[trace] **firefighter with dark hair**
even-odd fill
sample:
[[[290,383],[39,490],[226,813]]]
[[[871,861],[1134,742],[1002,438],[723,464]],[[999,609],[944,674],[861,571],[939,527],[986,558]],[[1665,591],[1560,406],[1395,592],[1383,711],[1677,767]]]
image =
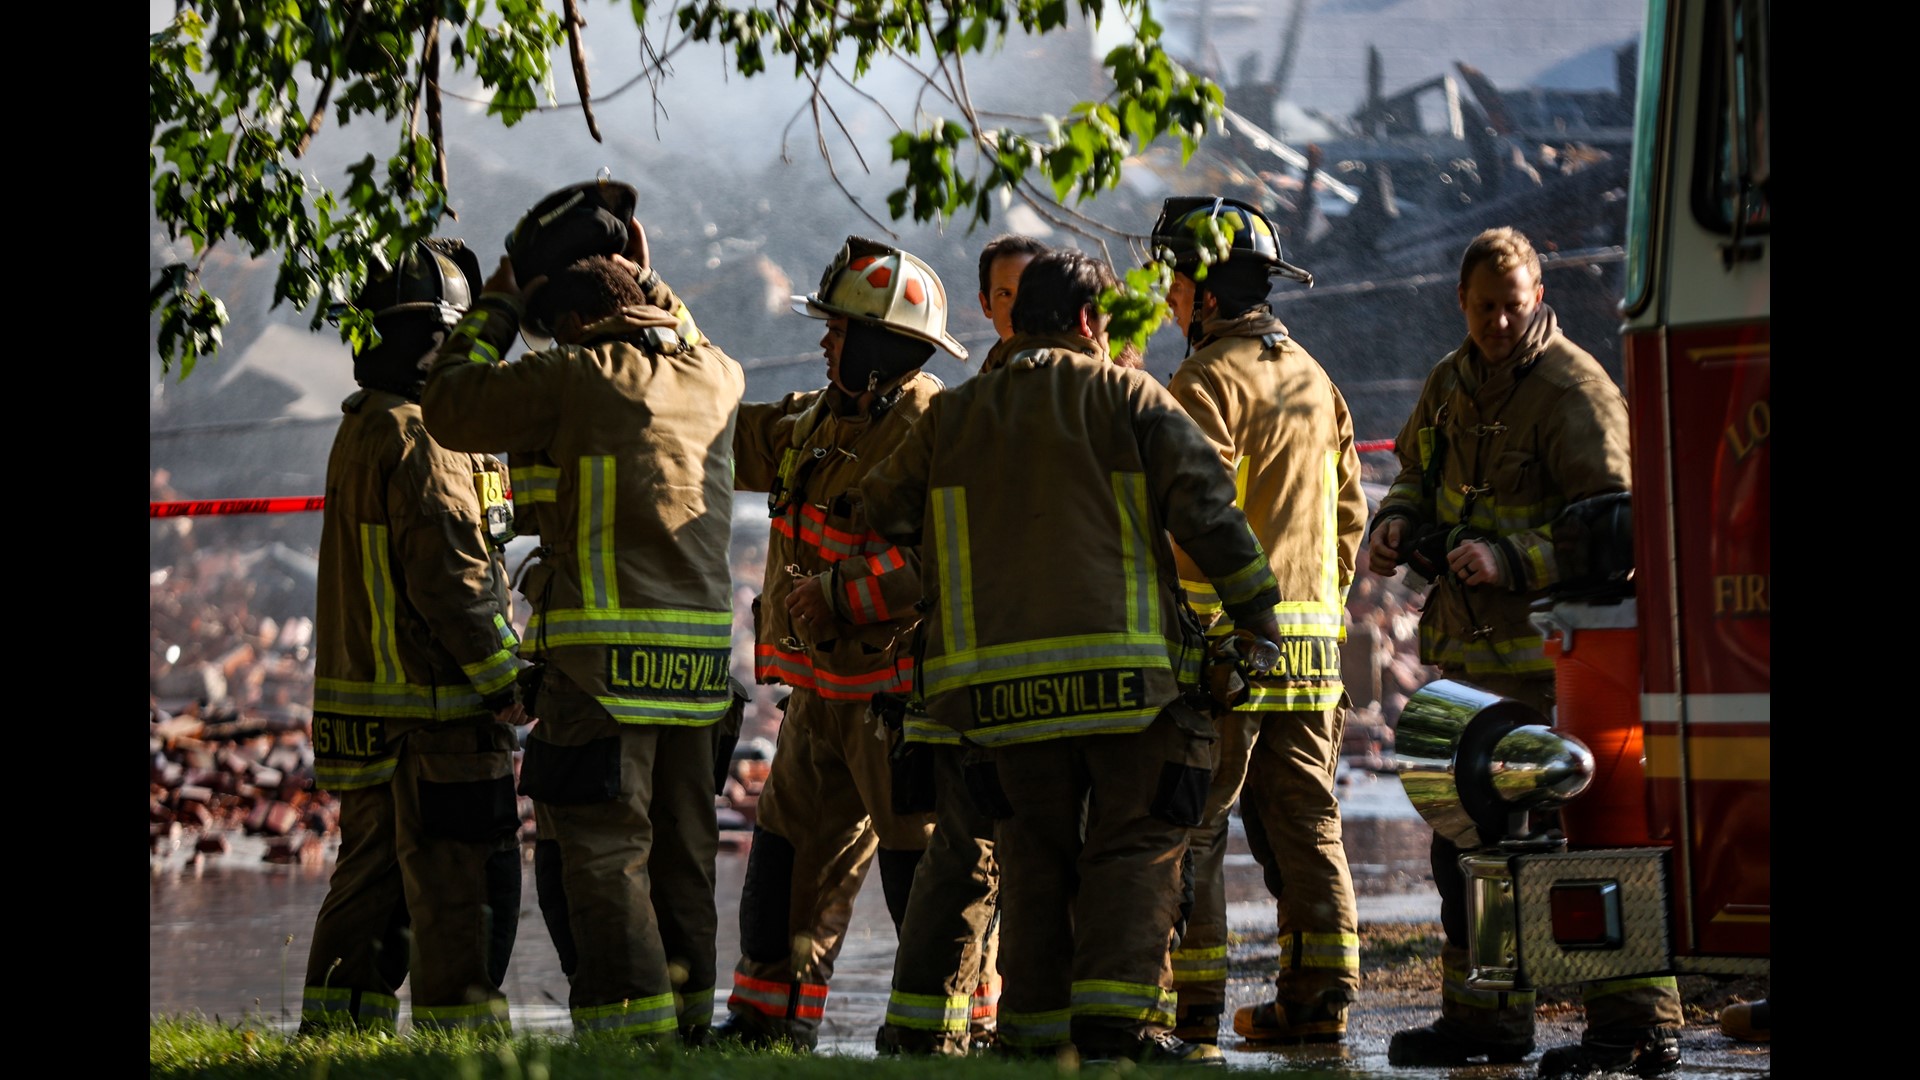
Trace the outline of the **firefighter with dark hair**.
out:
[[[804,1049],[814,1048],[831,978],[858,891],[874,863],[896,931],[901,925],[914,872],[933,826],[928,813],[895,810],[885,730],[870,706],[876,694],[904,694],[914,674],[908,639],[920,616],[920,554],[871,530],[857,486],[873,463],[891,451],[943,387],[921,368],[938,348],[963,361],[968,351],[947,332],[948,299],[940,279],[924,261],[900,248],[854,236],[847,239],[811,294],[793,297],[796,312],[825,321],[826,387],[741,407],[734,445],[736,490],[767,492],[771,524],[764,587],[755,602],[757,681],[790,687],[770,775],[761,793],[740,905],[741,948],[727,1013],[714,1032],[756,1047],[782,1042]]]
[[[1504,226],[1479,233],[1463,253],[1456,292],[1468,336],[1432,369],[1412,413],[1395,441],[1401,466],[1369,528],[1368,565],[1384,576],[1408,562],[1431,579],[1420,619],[1420,659],[1443,675],[1554,715],[1555,666],[1531,617],[1533,602],[1595,570],[1563,562],[1574,538],[1565,512],[1579,506],[1598,522],[1609,500],[1631,488],[1626,400],[1600,363],[1562,335],[1553,309],[1543,303],[1542,261],[1525,235]],[[1535,992],[1481,990],[1468,986],[1467,885],[1456,844],[1436,832],[1430,852],[1445,934],[1440,1015],[1432,1025],[1395,1033],[1389,1044],[1390,1063],[1409,1066],[1456,1066],[1476,1060],[1520,1062],[1533,1050]],[[1538,1064],[1542,1077],[1622,1070],[1649,1076],[1678,1067],[1683,1016],[1673,976],[1588,982],[1583,987],[1587,1026],[1581,1044],[1547,1050]]]
[[[355,392],[345,400],[327,468],[319,559],[312,738],[317,782],[339,799],[340,849],[309,949],[299,1031],[309,1035],[340,1027],[393,1031],[398,1019],[398,987],[410,978],[414,1028],[509,1031],[509,1006],[501,987],[516,934],[521,886],[513,771],[516,725],[526,721],[516,695],[517,645],[500,545],[512,536],[502,464],[490,455],[447,450],[428,433],[419,403],[428,363],[480,286],[479,261],[461,241],[432,236],[409,247],[395,266],[377,268],[353,305],[371,314],[379,341],[354,353]]]
[[[1169,534],[1195,558],[1242,627],[1273,634],[1275,583],[1212,447],[1174,399],[1150,375],[1112,362],[1099,297],[1116,282],[1107,265],[1073,249],[1036,256],[1021,277],[1004,364],[938,396],[893,454],[873,467],[861,485],[872,524],[899,544],[921,544],[928,613],[918,690],[930,718],[953,729],[972,744],[960,774],[982,812],[998,820],[994,855],[1000,866],[1002,992],[996,1048],[1020,1056],[1077,1052],[1082,1059],[1221,1065],[1219,1049],[1176,1039],[1169,946],[1179,914],[1181,856],[1205,796],[1215,735],[1199,687],[1204,646],[1198,622],[1178,599]]]
[[[539,509],[541,545],[517,585],[533,607],[523,652],[543,666],[519,789],[534,801],[539,835],[534,868],[542,907],[570,984],[569,1004],[574,1030],[699,1044],[710,1029],[715,981],[716,731],[741,704],[730,679],[732,600],[727,554],[731,532],[733,426],[745,379],[738,363],[707,341],[650,265],[631,187],[602,180],[560,189],[522,217],[480,299],[443,346],[430,372],[422,403],[430,429],[448,445],[504,451],[548,471],[529,501]],[[501,358],[523,328],[536,348],[511,364]]]
[[[1283,260],[1274,224],[1255,205],[1220,197],[1168,198],[1150,236],[1157,252],[1175,271],[1167,302],[1191,349],[1172,377],[1168,388],[1213,444],[1279,584],[1282,665],[1252,682],[1245,703],[1218,716],[1222,737],[1205,819],[1192,837],[1195,908],[1173,958],[1183,1039],[1216,1042],[1227,983],[1227,937],[1224,865],[1231,808],[1239,798],[1249,844],[1275,890],[1279,957],[1273,1000],[1238,1009],[1232,1029],[1251,1043],[1337,1042],[1345,1036],[1347,1009],[1358,993],[1360,974],[1357,906],[1345,852],[1336,782],[1346,704],[1339,666],[1345,606],[1368,513],[1346,400],[1324,370],[1275,315],[1267,299],[1276,276],[1310,284],[1312,276]],[[1236,630],[1207,583],[1180,551],[1181,584],[1211,635],[1224,638]],[[1224,243],[1203,260],[1206,226]]]
[[[961,780],[962,743],[957,732],[928,718],[917,695],[897,703],[900,738],[893,753],[896,799],[931,806],[937,824],[918,868],[898,940],[887,1010],[874,1044],[880,1053],[955,1057],[991,1047],[996,1034],[1001,982],[998,969],[998,867],[994,855],[994,822],[975,807]],[[1014,333],[1010,319],[1023,271],[1048,246],[1024,234],[1000,234],[984,245],[979,260],[981,308],[1000,336],[982,363],[982,372],[997,368]]]

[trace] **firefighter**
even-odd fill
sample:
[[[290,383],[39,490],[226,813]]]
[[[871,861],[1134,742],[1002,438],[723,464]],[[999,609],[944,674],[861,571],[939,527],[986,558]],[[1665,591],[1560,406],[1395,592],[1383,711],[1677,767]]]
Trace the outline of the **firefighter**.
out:
[[[1552,308],[1544,303],[1540,258],[1524,234],[1503,226],[1480,233],[1463,252],[1457,294],[1468,337],[1432,369],[1412,413],[1395,441],[1401,467],[1369,526],[1368,566],[1385,576],[1410,559],[1435,571],[1420,621],[1420,659],[1449,677],[1552,713],[1555,669],[1530,618],[1531,605],[1563,577],[1550,525],[1568,504],[1630,489],[1629,433],[1625,398],[1597,361],[1561,334]],[[1532,991],[1491,992],[1468,987],[1465,882],[1456,845],[1435,834],[1431,859],[1445,932],[1441,1013],[1435,1024],[1394,1034],[1388,1060],[1398,1066],[1454,1066],[1478,1057],[1511,1064],[1533,1050],[1535,996]],[[1542,1077],[1626,1069],[1645,1076],[1677,1068],[1682,1017],[1676,981],[1668,976],[1584,983],[1586,1030],[1580,1045],[1550,1049],[1538,1063]]]
[[[1180,865],[1188,829],[1198,822],[1209,776],[1214,730],[1195,702],[1203,643],[1198,622],[1177,595],[1169,532],[1205,570],[1240,625],[1274,634],[1275,580],[1207,440],[1157,380],[1110,362],[1100,295],[1117,284],[1111,269],[1077,250],[1054,250],[1036,257],[1021,277],[1005,364],[937,397],[896,452],[871,470],[862,486],[872,525],[900,544],[922,544],[928,607],[919,689],[929,715],[974,743],[963,767],[964,785],[997,824],[995,856],[1000,865],[1002,994],[996,1048],[1014,1054],[1078,1053],[1083,1059],[1223,1064],[1218,1047],[1183,1043],[1171,1035],[1174,1009],[1168,951],[1180,901]]]
[[[856,487],[873,463],[891,451],[943,386],[921,368],[938,348],[964,361],[968,351],[946,331],[948,304],[942,281],[923,260],[894,246],[849,236],[810,295],[793,297],[796,312],[827,322],[821,344],[828,365],[826,387],[741,407],[734,443],[736,490],[766,492],[772,521],[763,590],[755,602],[755,680],[790,687],[771,773],[761,794],[740,904],[741,949],[725,1016],[714,1033],[754,1046],[814,1048],[831,978],[858,891],[874,863],[896,931],[904,915],[913,875],[933,826],[929,814],[895,812],[887,750],[870,705],[875,694],[906,692],[913,676],[907,638],[920,617],[920,555],[871,531]]]
[[[355,392],[347,398],[328,462],[319,557],[312,740],[317,782],[339,798],[340,852],[312,932],[299,1031],[307,1035],[341,1027],[394,1031],[401,983],[410,977],[414,1028],[509,1030],[509,1006],[501,987],[517,928],[521,883],[513,770],[516,727],[526,719],[516,695],[517,644],[500,545],[510,538],[503,466],[492,456],[446,449],[424,427],[419,397],[435,347],[466,310],[481,281],[478,258],[459,240],[435,237],[413,244],[395,266],[377,268],[353,306],[371,313],[379,341],[354,352]]]
[[[990,1047],[997,1029],[998,975],[998,867],[993,856],[993,821],[981,813],[965,791],[959,764],[962,752],[960,734],[924,715],[924,703],[914,698],[900,708],[901,733],[894,754],[894,787],[897,800],[917,797],[934,811],[936,824],[926,852],[918,866],[898,940],[888,1006],[874,1045],[881,1053],[953,1056]],[[1047,245],[1022,234],[1001,234],[983,246],[978,262],[981,313],[991,321],[999,338],[980,367],[983,372],[998,368],[1013,332],[1010,318],[1021,273]]]
[[[1194,908],[1173,959],[1180,1021],[1175,1034],[1190,1041],[1215,1042],[1226,998],[1227,936],[1224,867],[1230,811],[1246,786],[1250,842],[1269,879],[1285,883],[1277,893],[1279,961],[1274,1000],[1240,1008],[1233,1017],[1234,1031],[1252,1043],[1336,1042],[1344,1038],[1347,1010],[1360,986],[1357,908],[1342,839],[1340,808],[1334,785],[1345,711],[1339,664],[1345,606],[1368,513],[1347,402],[1318,362],[1291,335],[1266,301],[1275,276],[1310,284],[1312,276],[1282,259],[1273,221],[1251,204],[1219,197],[1167,198],[1150,240],[1175,271],[1167,299],[1176,326],[1184,332],[1189,349],[1168,387],[1216,448],[1279,585],[1282,668],[1252,684],[1246,703],[1219,717],[1222,739],[1205,818],[1192,837]],[[1182,586],[1212,636],[1230,635],[1235,629],[1194,564],[1178,551]],[[1199,223],[1231,233],[1224,256],[1202,269]]]
[[[525,654],[543,664],[520,787],[535,803],[539,835],[534,867],[540,900],[570,985],[569,1003],[574,1030],[621,1034],[643,1042],[703,1042],[711,1020],[716,966],[714,727],[740,707],[728,677],[732,613],[729,565],[733,426],[745,380],[738,364],[705,339],[649,264],[631,188],[604,180],[560,189],[519,220],[479,302],[439,352],[422,401],[430,428],[450,445],[538,455],[555,470],[550,505],[541,506],[541,545],[518,585],[532,606]],[[500,359],[524,326],[532,342],[553,341],[509,364]]]

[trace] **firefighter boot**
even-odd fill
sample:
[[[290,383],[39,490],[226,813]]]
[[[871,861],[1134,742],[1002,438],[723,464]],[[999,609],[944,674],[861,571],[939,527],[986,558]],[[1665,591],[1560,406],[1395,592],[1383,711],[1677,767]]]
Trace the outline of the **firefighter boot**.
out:
[[[732,1044],[751,1049],[767,1049],[785,1043],[798,1051],[806,1052],[815,1049],[817,1034],[804,1026],[749,1010],[734,1010],[711,1026],[706,1035],[705,1044],[715,1046]]]
[[[1397,1032],[1391,1037],[1388,1050],[1389,1064],[1396,1066],[1452,1067],[1469,1064],[1474,1058],[1484,1058],[1491,1064],[1512,1064],[1522,1061],[1533,1049],[1532,1042],[1505,1042],[1455,1036],[1432,1025],[1425,1027]]]
[[[1635,1035],[1614,1033],[1599,1035],[1589,1032],[1578,1045],[1552,1048],[1542,1055],[1537,1072],[1538,1077],[1576,1077],[1599,1073],[1627,1072],[1642,1077],[1650,1077],[1671,1071],[1679,1066],[1681,1060],[1678,1031],[1670,1028],[1652,1028]]]
[[[1209,1005],[1180,1010],[1177,1022],[1172,1033],[1184,1042],[1218,1045],[1220,1018],[1224,1007],[1216,1005]]]
[[[1142,1065],[1190,1065],[1210,1067],[1226,1067],[1225,1057],[1216,1045],[1185,1041],[1167,1032],[1135,1034],[1116,1032],[1111,1035],[1075,1042],[1081,1053],[1083,1065],[1112,1064],[1127,1059]]]
[[[1753,1043],[1770,1043],[1770,1007],[1767,999],[1761,999],[1750,1003],[1738,1003],[1727,1006],[1719,1013],[1718,1022],[1720,1031],[1729,1038],[1742,1042]]]
[[[1233,1017],[1233,1030],[1249,1043],[1259,1045],[1295,1045],[1305,1043],[1331,1043],[1343,1041],[1347,1025],[1347,1006],[1344,1001],[1323,1001],[1317,1004],[1270,1002],[1240,1007]]]

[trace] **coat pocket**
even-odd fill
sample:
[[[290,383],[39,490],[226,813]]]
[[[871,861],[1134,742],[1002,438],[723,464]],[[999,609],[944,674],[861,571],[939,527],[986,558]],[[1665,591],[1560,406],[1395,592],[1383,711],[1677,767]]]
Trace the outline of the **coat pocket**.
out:
[[[408,735],[407,751],[415,762],[422,829],[427,835],[471,843],[492,842],[513,834],[520,824],[512,768],[513,730],[502,725],[475,726],[460,724],[445,728],[417,731]]]
[[[580,805],[614,800],[621,795],[621,744],[619,735],[610,735],[575,746],[562,746],[534,737],[529,739],[522,763],[519,793],[538,801],[556,805]]]
[[[1172,750],[1180,757],[1164,763],[1149,810],[1151,814],[1176,826],[1191,827],[1199,825],[1203,819],[1212,778],[1214,760],[1219,734],[1209,712],[1201,707],[1207,704],[1204,695],[1192,694],[1201,700],[1197,704],[1184,697],[1173,700],[1162,710],[1161,717],[1172,723],[1179,731]]]

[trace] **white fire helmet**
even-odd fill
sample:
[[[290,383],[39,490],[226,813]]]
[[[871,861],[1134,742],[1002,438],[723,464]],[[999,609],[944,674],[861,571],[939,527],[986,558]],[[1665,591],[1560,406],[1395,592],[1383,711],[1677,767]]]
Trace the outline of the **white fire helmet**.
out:
[[[826,270],[815,293],[792,297],[794,311],[818,319],[844,317],[871,323],[935,345],[963,361],[969,357],[965,347],[947,332],[948,296],[937,274],[920,258],[893,246],[852,235]]]

